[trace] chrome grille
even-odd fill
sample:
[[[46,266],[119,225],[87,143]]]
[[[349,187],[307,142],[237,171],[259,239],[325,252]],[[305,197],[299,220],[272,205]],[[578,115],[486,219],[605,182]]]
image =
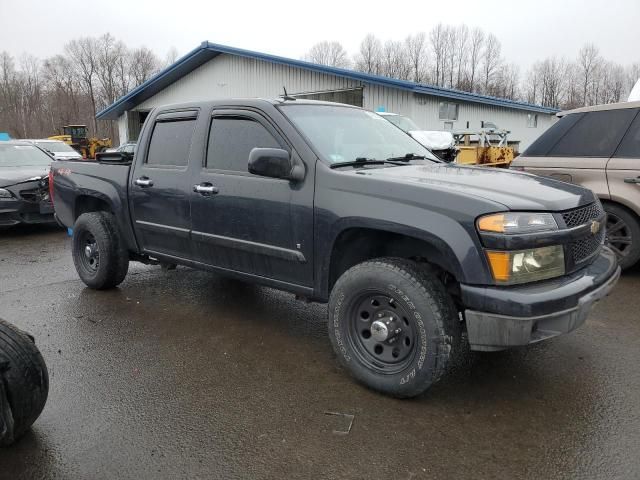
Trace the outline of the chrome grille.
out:
[[[586,206],[571,210],[562,214],[564,220],[567,227],[570,228],[584,224],[601,216],[604,212],[600,203],[596,202]]]

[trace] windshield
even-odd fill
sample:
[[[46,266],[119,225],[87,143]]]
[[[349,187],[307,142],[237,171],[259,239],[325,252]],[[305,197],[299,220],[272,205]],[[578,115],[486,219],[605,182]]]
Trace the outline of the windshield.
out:
[[[382,117],[406,132],[417,131],[421,130],[410,118],[400,115],[383,115]]]
[[[281,107],[283,112],[312,144],[320,155],[329,163],[349,162],[361,158],[383,160],[408,154],[421,155],[431,160],[438,161],[427,149],[377,114],[364,110],[341,106],[300,104],[302,105],[288,104]]]
[[[54,142],[50,141],[46,142],[40,142],[36,141],[35,144],[42,149],[52,152],[76,153],[78,153],[71,147],[63,142]]]
[[[13,145],[9,144],[5,145],[0,144],[0,167],[40,166],[46,166],[50,165],[52,159],[46,154],[34,146],[30,145]]]

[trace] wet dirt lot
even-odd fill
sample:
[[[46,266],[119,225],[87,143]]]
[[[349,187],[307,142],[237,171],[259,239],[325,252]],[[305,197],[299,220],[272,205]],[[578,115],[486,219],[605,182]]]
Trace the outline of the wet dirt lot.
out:
[[[78,280],[71,260],[69,240],[60,229],[39,227],[0,232],[0,316],[33,334],[50,369],[51,389],[47,406],[31,432],[15,446],[0,451],[0,479],[224,478],[442,478],[584,478],[631,479],[640,475],[640,269],[624,276],[610,297],[598,304],[586,324],[572,334],[530,347],[502,353],[465,355],[462,366],[421,397],[410,401],[389,399],[356,384],[338,368],[326,335],[325,306],[296,301],[292,295],[179,267],[175,272],[133,264],[126,281],[116,291],[92,292]],[[326,414],[339,412],[353,417]]]

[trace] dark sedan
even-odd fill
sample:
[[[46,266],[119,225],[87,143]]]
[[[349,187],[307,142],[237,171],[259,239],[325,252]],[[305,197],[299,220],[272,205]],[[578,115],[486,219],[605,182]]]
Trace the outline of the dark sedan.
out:
[[[22,223],[45,223],[54,222],[53,208],[49,194],[48,181],[48,175],[52,158],[34,145],[24,142],[0,142],[0,227],[12,226]]]

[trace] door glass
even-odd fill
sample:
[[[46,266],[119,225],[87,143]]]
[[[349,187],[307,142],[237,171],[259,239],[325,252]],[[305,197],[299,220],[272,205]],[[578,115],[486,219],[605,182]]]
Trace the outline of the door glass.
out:
[[[583,117],[584,113],[577,113],[564,116],[541,135],[534,143],[529,146],[523,154],[525,156],[547,156],[554,145]]]
[[[195,124],[195,119],[184,120],[157,122],[154,127],[149,147],[146,163],[151,166],[186,166],[188,162],[189,151]]]
[[[590,157],[607,158],[612,156],[628,128],[636,113],[634,109],[618,109],[614,110],[587,112],[564,137],[559,140],[549,153],[550,156],[574,157]]]
[[[635,118],[617,150],[614,156],[624,158],[635,158],[640,159],[640,113],[639,114]],[[640,112],[638,109],[636,112]]]
[[[206,168],[244,172],[248,172],[248,162],[250,151],[254,148],[282,148],[270,132],[260,123],[248,118],[228,116],[230,117],[216,117],[212,119],[207,153]]]

